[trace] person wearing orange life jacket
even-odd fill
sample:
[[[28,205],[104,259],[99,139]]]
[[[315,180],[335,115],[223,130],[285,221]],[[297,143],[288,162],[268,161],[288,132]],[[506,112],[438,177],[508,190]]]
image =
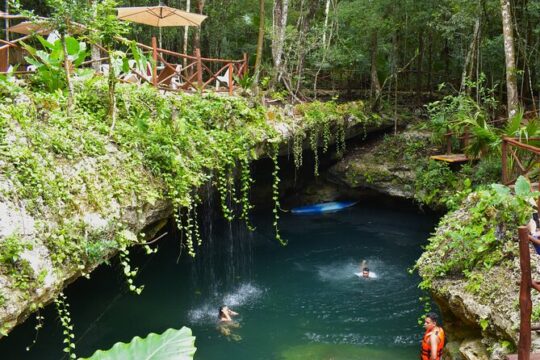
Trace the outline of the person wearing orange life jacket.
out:
[[[422,340],[422,347],[420,356],[421,360],[442,360],[442,353],[445,342],[445,334],[443,328],[437,325],[438,319],[437,314],[433,313],[427,313],[424,323],[424,327],[426,330],[425,334]]]

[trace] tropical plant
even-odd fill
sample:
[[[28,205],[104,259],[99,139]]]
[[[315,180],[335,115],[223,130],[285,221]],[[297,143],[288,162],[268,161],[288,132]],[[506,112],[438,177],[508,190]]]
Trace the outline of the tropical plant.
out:
[[[150,333],[146,338],[135,337],[128,343],[117,343],[110,349],[105,351],[101,350],[96,351],[92,356],[81,360],[117,360],[134,359],[157,360],[187,360],[192,359],[196,351],[195,342],[195,338],[192,334],[191,329],[183,326],[180,330],[170,329],[161,334]]]
[[[36,67],[35,84],[43,85],[47,91],[53,92],[59,89],[65,89],[66,85],[66,78],[63,70],[65,57],[62,42],[59,38],[53,42],[49,41],[38,35],[37,38],[43,47],[43,50],[39,50],[26,43],[22,43],[23,48],[31,55],[25,57],[26,61]],[[68,35],[65,39],[66,48],[68,59],[73,68],[76,68],[82,64],[88,55],[87,47],[85,42],[80,41]]]

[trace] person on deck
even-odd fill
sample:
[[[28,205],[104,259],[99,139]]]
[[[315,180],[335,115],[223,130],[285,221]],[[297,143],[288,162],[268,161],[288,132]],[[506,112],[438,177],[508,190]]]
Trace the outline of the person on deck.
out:
[[[424,325],[426,331],[422,340],[422,345],[420,358],[423,360],[442,360],[442,354],[445,343],[445,335],[444,331],[442,327],[438,326],[438,318],[437,314],[433,313],[428,313],[425,318]]]

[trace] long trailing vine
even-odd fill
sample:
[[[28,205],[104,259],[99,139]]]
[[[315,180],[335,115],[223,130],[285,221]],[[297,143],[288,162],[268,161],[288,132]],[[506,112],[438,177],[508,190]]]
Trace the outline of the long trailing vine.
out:
[[[60,293],[54,301],[57,311],[63,330],[63,340],[64,346],[63,351],[68,355],[69,359],[76,359],[77,357],[75,353],[76,347],[74,340],[75,338],[74,331],[74,327],[72,323],[71,314],[69,310],[69,303],[67,302],[67,298],[64,293]]]
[[[241,192],[240,198],[241,212],[240,217],[244,222],[249,231],[254,231],[255,229],[251,223],[249,218],[249,214],[253,206],[250,202],[249,197],[251,187],[254,181],[251,176],[250,159],[248,155],[241,157],[240,162],[241,166],[240,179],[240,187],[241,185],[240,194]]]
[[[298,169],[302,166],[303,162],[303,143],[305,138],[305,134],[302,130],[297,130],[293,137],[293,156],[296,170],[297,169]]]
[[[274,168],[272,172],[273,181],[272,188],[272,199],[274,203],[273,214],[274,218],[273,222],[273,226],[275,231],[275,238],[279,241],[281,245],[286,245],[287,241],[281,237],[278,224],[280,219],[279,213],[281,210],[279,196],[279,182],[280,184],[279,171],[280,167],[278,162],[279,146],[279,142],[272,142],[270,152]]]

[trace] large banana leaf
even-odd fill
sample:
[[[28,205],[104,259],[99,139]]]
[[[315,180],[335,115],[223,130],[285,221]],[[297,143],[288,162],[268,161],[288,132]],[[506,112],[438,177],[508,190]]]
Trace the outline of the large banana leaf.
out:
[[[180,330],[172,329],[168,329],[162,334],[151,333],[145,338],[136,337],[132,339],[130,343],[117,343],[110,349],[106,351],[98,350],[89,358],[79,360],[176,360],[192,360],[197,347],[194,346],[195,339],[190,329],[183,326]]]

